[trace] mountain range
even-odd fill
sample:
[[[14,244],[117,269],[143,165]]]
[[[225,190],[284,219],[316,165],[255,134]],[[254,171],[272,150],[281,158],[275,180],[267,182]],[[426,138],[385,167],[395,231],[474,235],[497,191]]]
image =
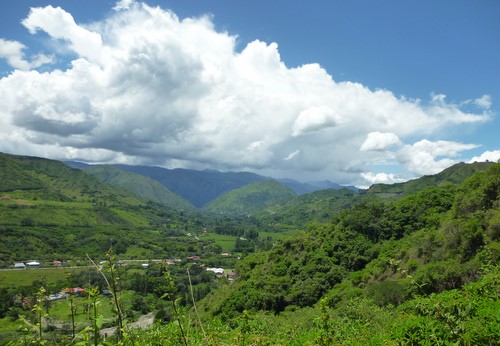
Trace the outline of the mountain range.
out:
[[[131,173],[146,177],[158,182],[171,192],[183,198],[197,208],[201,208],[225,193],[238,189],[252,183],[270,180],[272,178],[248,172],[223,172],[211,170],[171,169],[153,166],[136,166],[119,164],[111,165],[89,165],[84,163],[72,161],[64,162],[71,167],[87,170],[89,173],[98,175],[102,179],[110,179],[111,184],[116,184],[118,171]],[[327,189],[338,189],[347,188],[357,193],[357,188],[353,186],[344,186],[327,180],[314,182],[301,182],[291,179],[275,179],[278,183],[288,188],[296,194],[300,195]],[[127,181],[122,174],[119,185],[126,187]],[[140,179],[129,174],[129,183],[133,186],[132,179],[136,182]],[[130,186],[131,190],[137,190],[137,188]]]
[[[342,344],[372,344],[375,335],[382,344],[410,340],[409,344],[433,344],[438,339],[460,344],[494,344],[498,337],[498,292],[500,164],[488,163],[457,164],[440,173],[399,184],[374,186],[360,193],[347,189],[325,189],[301,195],[274,179],[260,179],[222,193],[198,209],[154,179],[107,165],[71,168],[59,161],[0,153],[0,267],[12,267],[12,262],[35,258],[46,264],[56,259],[84,264],[86,256],[97,258],[111,248],[121,259],[178,258],[194,272],[195,268],[209,278],[203,267],[195,265],[191,259],[195,257],[206,266],[225,265],[238,275],[234,283],[217,279],[218,284],[210,287],[203,281],[191,291],[204,299],[196,303],[207,325],[241,321],[255,325],[250,333],[260,333],[262,327],[253,322],[272,318],[261,337],[267,337],[284,321],[280,338],[265,344],[282,344],[299,325],[308,326],[302,331],[308,335],[320,328],[333,331],[329,339],[320,339],[319,331],[307,344],[328,344],[335,337]],[[136,272],[133,281],[123,281],[135,296],[163,293],[163,279],[149,280],[145,289],[143,277]],[[228,248],[233,257],[222,257],[222,248],[228,237],[232,239]],[[177,286],[186,289],[192,284],[190,277]],[[171,268],[179,273],[186,272],[180,264]],[[138,305],[143,309],[147,300],[143,298]],[[11,305],[0,305],[5,314]],[[8,295],[2,294],[4,301],[12,302]],[[156,275],[154,270],[143,275]],[[321,324],[310,324],[313,319]],[[227,340],[236,340],[232,334]]]

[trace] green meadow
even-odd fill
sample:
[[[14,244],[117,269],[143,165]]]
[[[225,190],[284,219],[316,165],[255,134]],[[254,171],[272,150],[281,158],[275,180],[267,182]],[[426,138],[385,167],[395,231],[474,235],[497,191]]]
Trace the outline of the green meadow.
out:
[[[211,240],[222,248],[223,251],[233,251],[237,237],[235,236],[228,235],[224,235],[213,233],[208,233],[202,237],[205,239],[210,240]]]
[[[35,281],[45,281],[49,285],[57,282],[66,280],[66,276],[71,273],[73,273],[87,269],[85,268],[37,268],[35,269],[3,270],[0,270],[0,288],[9,287],[31,286]]]

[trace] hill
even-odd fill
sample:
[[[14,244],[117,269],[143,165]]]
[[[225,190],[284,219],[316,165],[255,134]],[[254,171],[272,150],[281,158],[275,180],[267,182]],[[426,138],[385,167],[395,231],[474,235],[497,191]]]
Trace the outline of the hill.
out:
[[[187,229],[195,226],[175,210],[145,200],[123,189],[111,186],[101,181],[94,176],[78,169],[71,168],[61,162],[41,158],[0,154],[0,173],[2,177],[0,185],[0,230],[2,234],[2,241],[0,245],[0,261],[4,261],[10,265],[12,260],[22,260],[28,258],[51,259],[58,258],[84,258],[85,254],[102,255],[112,244],[118,253],[133,255],[131,251],[161,254],[168,257],[173,242],[158,231],[151,232],[159,228],[173,232],[176,228]]]
[[[277,179],[277,181],[286,186],[292,190],[299,195],[311,193],[316,191],[325,190],[329,190],[334,189],[332,190],[348,189],[358,193],[359,189],[353,186],[345,186],[335,183],[328,180],[323,181],[305,182],[299,182],[295,180],[291,179]]]
[[[129,191],[142,198],[150,200],[170,207],[177,210],[193,210],[194,206],[189,202],[183,198],[171,192],[157,181],[142,175],[122,171],[110,165],[94,165],[84,168],[85,171],[97,177],[104,182],[110,185],[122,188]]]
[[[361,201],[352,207],[341,212],[330,225],[312,225],[308,231],[285,240],[268,251],[248,256],[236,267],[240,277],[239,283],[213,312],[229,317],[239,311],[254,309],[270,310],[277,314],[290,306],[313,306],[323,295],[329,297],[331,306],[337,306],[344,299],[352,299],[351,294],[371,296],[377,303],[398,305],[415,295],[426,295],[460,287],[464,284],[473,281],[480,273],[479,267],[488,263],[497,264],[500,257],[500,164],[493,164],[484,172],[479,172],[458,186],[429,187],[394,202]],[[341,290],[347,279],[352,285],[349,292]],[[398,292],[387,293],[391,284]]]
[[[254,214],[262,224],[266,224],[268,229],[277,231],[289,229],[304,229],[310,223],[314,222],[329,223],[333,218],[337,214],[342,210],[350,207],[363,196],[358,193],[345,188],[343,189],[331,189],[321,190],[297,196],[289,201],[270,206],[264,209],[256,210]]]
[[[476,162],[469,164],[463,163],[459,163],[449,167],[437,174],[425,176],[402,183],[390,184],[373,184],[367,191],[368,194],[378,194],[388,196],[394,196],[411,194],[429,186],[442,186],[446,184],[457,184],[461,183],[466,179],[476,173],[484,171],[495,163],[489,162]]]
[[[286,202],[297,197],[293,191],[273,180],[268,180],[259,182],[253,183],[226,193],[207,204],[204,208],[205,211],[229,215],[245,215],[250,214],[255,211]]]
[[[152,311],[157,312],[158,323],[146,329],[128,329],[120,341],[115,337],[99,338],[100,325],[95,323],[85,328],[79,322],[77,341],[127,345],[136,343],[162,345],[219,343],[230,344],[303,345],[422,345],[426,344],[495,345],[500,337],[498,321],[500,270],[500,164],[493,164],[457,184],[435,180],[436,186],[421,186],[415,193],[400,193],[397,198],[380,198],[378,193],[356,194],[348,190],[326,190],[300,196],[275,181],[259,181],[227,193],[218,199],[215,212],[231,212],[241,216],[231,220],[238,232],[236,241],[268,242],[267,250],[236,258],[233,254],[205,257],[204,253],[220,253],[220,245],[208,242],[199,244],[203,231],[191,237],[181,234],[207,228],[203,221],[141,199],[125,190],[105,184],[93,176],[50,160],[1,154],[0,163],[5,179],[0,196],[0,259],[50,259],[102,254],[112,245],[120,258],[133,258],[138,255],[167,258],[173,254],[191,257],[167,269],[158,264],[106,268],[105,275],[119,274],[121,288],[109,286],[115,295],[134,297],[122,307],[128,319]],[[18,319],[21,313],[32,327],[44,316],[57,316],[57,309],[65,304],[64,317],[70,314],[69,299],[42,305],[43,291],[34,292],[45,283],[38,282],[29,290],[14,286],[0,290],[2,323]],[[245,229],[236,220],[253,220],[257,216],[247,217],[248,212],[258,216],[257,221],[281,214],[281,222],[293,225],[324,216],[329,222],[310,224],[289,238],[260,237],[261,228]],[[74,338],[61,317],[61,327],[25,329],[22,334],[12,331],[12,343],[69,343]],[[91,289],[90,271],[70,278],[74,284]],[[227,277],[216,277],[205,268],[232,268]],[[98,319],[97,304],[111,299],[94,296],[93,322]],[[47,294],[57,292],[68,283],[50,283]],[[75,297],[78,306],[85,306],[89,300]],[[230,218],[224,214],[216,219],[224,222]],[[21,305],[16,297],[27,297]],[[196,299],[196,310],[188,310]],[[107,321],[111,326],[116,325],[115,318]]]
[[[222,172],[206,170],[201,171],[186,169],[169,169],[158,167],[121,165],[113,165],[118,169],[129,172],[140,174],[146,176],[159,182],[169,190],[191,202],[195,206],[199,208],[226,192],[239,188],[253,182],[261,181],[268,178],[252,173],[244,172]]]

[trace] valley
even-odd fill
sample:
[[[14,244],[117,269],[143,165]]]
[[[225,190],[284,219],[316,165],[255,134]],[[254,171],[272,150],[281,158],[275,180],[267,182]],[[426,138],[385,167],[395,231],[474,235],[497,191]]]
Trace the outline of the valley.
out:
[[[0,153],[0,268],[0,327],[0,343],[91,344],[102,342],[130,345],[141,339],[141,344],[336,345],[455,343],[462,344],[494,344],[500,336],[497,314],[499,307],[500,163],[455,164],[436,175],[393,185],[374,185],[364,192],[350,187],[275,180],[248,173],[171,171],[157,167],[108,165],[91,166]],[[130,328],[143,315],[154,316],[155,324],[143,330]],[[52,302],[49,297],[76,286],[85,292]],[[13,269],[16,263],[40,262],[40,268]],[[99,331],[119,326],[117,333],[106,336]]]

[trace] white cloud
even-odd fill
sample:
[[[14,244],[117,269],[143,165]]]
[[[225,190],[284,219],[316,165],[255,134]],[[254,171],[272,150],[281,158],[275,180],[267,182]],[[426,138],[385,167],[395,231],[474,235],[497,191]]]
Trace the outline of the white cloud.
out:
[[[336,114],[334,110],[327,106],[324,105],[320,106],[316,106],[310,107],[302,111],[294,122],[292,130],[292,135],[297,136],[309,133],[318,131],[325,128],[332,127],[336,126],[339,122],[339,118]]]
[[[401,142],[396,134],[392,133],[382,133],[377,131],[375,132],[370,132],[361,146],[360,150],[363,151],[371,151],[369,150],[382,151],[387,149],[390,147],[401,144]]]
[[[130,8],[130,7],[134,2],[134,0],[118,0],[113,8],[116,11],[125,10]]]
[[[0,57],[6,59],[8,64],[13,67],[17,69],[23,70],[27,70],[30,68],[30,64],[24,58],[23,50],[25,47],[24,45],[16,41],[12,41],[6,40],[0,38]]]
[[[463,151],[470,150],[478,147],[478,145],[472,144],[466,144],[449,141],[440,141],[432,142],[424,139],[415,143],[412,145],[405,145],[397,154],[398,161],[410,172],[418,176],[435,174],[458,162],[451,158],[453,158]]]
[[[450,161],[468,145],[455,152],[440,142],[418,143],[404,147],[396,154],[385,151],[400,145],[407,138],[420,138],[427,134],[436,135],[454,125],[486,122],[491,115],[485,107],[481,114],[462,111],[461,105],[446,101],[445,95],[436,95],[430,103],[396,96],[388,90],[371,90],[359,83],[334,81],[327,71],[316,63],[288,68],[279,54],[278,45],[257,40],[250,42],[239,52],[236,48],[236,37],[215,29],[210,17],[179,19],[173,12],[139,2],[119,1],[107,19],[88,25],[77,23],[67,11],[50,6],[32,9],[23,23],[32,34],[41,29],[58,43],[67,45],[77,55],[66,70],[27,71],[37,59],[29,63],[21,59],[11,64],[16,70],[0,80],[0,92],[3,104],[0,110],[0,150],[66,159],[83,159],[99,162],[123,162],[219,169],[252,170],[265,174],[310,180],[327,179],[346,184],[359,181],[361,172],[371,171],[371,166],[398,159],[411,173],[432,172]],[[22,57],[22,46],[15,46],[2,56]],[[376,179],[368,174],[361,183]],[[475,103],[489,104],[487,97]],[[388,174],[386,179],[401,179]]]
[[[483,95],[482,97],[475,100],[474,101],[475,104],[480,107],[485,109],[489,109],[491,107],[492,103],[491,96],[489,95]]]
[[[366,172],[367,173],[361,173],[362,178],[369,183],[369,185],[381,183],[386,184],[391,184],[405,181],[406,179],[398,176],[394,174]]]
[[[479,156],[475,156],[471,158],[468,162],[470,163],[477,162],[483,162],[487,161],[496,162],[500,162],[500,150],[495,150],[493,151],[486,151]]]
[[[296,150],[294,151],[284,158],[283,160],[287,161],[292,159],[297,156],[300,152],[300,150]]]
[[[10,66],[16,69],[23,70],[28,70],[32,68],[36,68],[45,64],[51,63],[53,61],[53,57],[41,54],[35,56],[30,63],[25,59],[23,50],[26,48],[21,42],[7,40],[0,38],[0,58],[5,59]]]
[[[54,39],[64,40],[70,43],[70,48],[81,57],[90,59],[97,62],[100,60],[102,46],[102,42],[100,34],[88,30],[76,24],[71,14],[58,7],[55,8],[49,5],[44,8],[32,8],[27,18],[22,21],[22,24],[33,34],[40,30],[44,31]]]

